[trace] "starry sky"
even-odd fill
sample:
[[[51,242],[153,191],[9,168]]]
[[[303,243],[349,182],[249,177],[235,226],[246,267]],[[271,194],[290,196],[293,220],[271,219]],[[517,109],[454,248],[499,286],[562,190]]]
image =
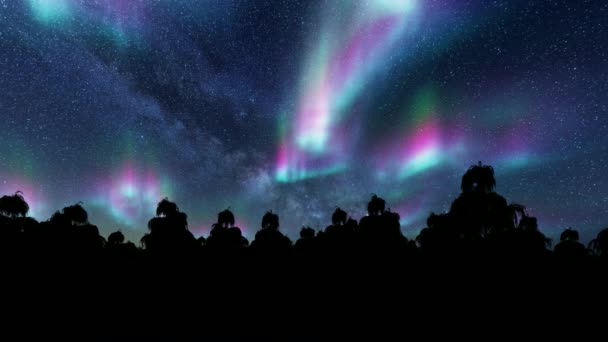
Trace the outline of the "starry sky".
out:
[[[497,191],[512,202],[526,205],[530,214],[538,217],[541,229],[555,239],[564,228],[575,227],[586,242],[608,223],[608,3],[604,1],[366,0],[357,1],[111,0],[0,0],[0,194],[23,192],[35,218],[43,221],[59,208],[81,201],[104,236],[120,228],[130,240],[139,241],[159,199],[170,197],[189,215],[189,228],[196,235],[207,235],[218,212],[230,207],[246,237],[255,235],[264,212],[271,209],[281,216],[281,229],[294,239],[303,225],[324,228],[337,205],[360,219],[373,192],[385,198],[390,208],[400,214],[405,236],[415,237],[431,211],[444,212],[459,193],[460,178],[469,165],[482,161],[496,167]]]

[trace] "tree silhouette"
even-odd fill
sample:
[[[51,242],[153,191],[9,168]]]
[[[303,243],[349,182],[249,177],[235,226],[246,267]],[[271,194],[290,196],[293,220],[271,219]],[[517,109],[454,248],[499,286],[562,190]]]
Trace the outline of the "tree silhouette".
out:
[[[124,235],[121,231],[117,231],[112,233],[108,236],[108,244],[111,245],[119,245],[124,243],[125,239]]]
[[[187,214],[180,211],[177,205],[165,198],[158,203],[156,211],[157,216],[149,220],[148,225],[149,233],[142,238],[141,242],[145,249],[155,253],[171,254],[170,253],[176,254],[191,253],[197,246],[196,240],[192,234],[188,229]]]
[[[67,221],[69,221],[73,225],[83,225],[88,223],[88,214],[84,208],[83,209],[82,203],[78,203],[71,206],[65,207],[62,209],[62,213],[65,217]]]
[[[22,192],[18,191],[12,195],[5,195],[0,198],[0,214],[12,218],[21,217],[25,217],[29,210],[29,205],[25,200],[23,196]]]
[[[599,232],[596,237],[589,244],[590,249],[595,255],[603,257],[608,257],[608,228],[605,228]]]
[[[212,227],[209,237],[205,244],[215,253],[230,254],[238,252],[242,248],[248,246],[248,241],[242,234],[240,228],[235,226],[235,215],[228,209],[218,213],[216,224],[215,222]]]
[[[178,207],[176,203],[169,201],[166,197],[160,201],[157,206],[156,212],[156,216],[159,217],[166,217],[174,215],[180,212]]]
[[[568,228],[562,232],[560,236],[560,241],[555,247],[554,252],[556,256],[563,259],[572,260],[579,260],[587,255],[587,251],[584,245],[579,242],[579,236],[578,231],[571,228]]]
[[[269,211],[262,217],[261,229],[256,233],[254,241],[251,244],[253,251],[259,254],[287,254],[291,246],[291,240],[279,231],[279,216],[271,211]]]
[[[279,216],[275,214],[271,211],[269,211],[263,216],[262,221],[262,229],[270,230],[274,231],[278,230],[279,226],[280,226],[279,221]]]
[[[369,202],[367,207],[368,213],[368,215],[372,216],[376,216],[380,215],[384,212],[386,203],[384,199],[381,198],[374,194]]]
[[[346,212],[338,207],[336,209],[332,215],[332,223],[334,226],[338,226],[343,225],[346,223],[348,215]]]
[[[368,216],[362,218],[359,223],[359,230],[361,234],[369,237],[374,234],[374,228],[380,226],[382,221],[381,217],[384,213],[386,204],[385,200],[379,197],[375,194],[373,194],[367,206]]]
[[[505,198],[494,192],[496,184],[494,176],[494,169],[490,166],[480,164],[474,165],[470,167],[462,178],[461,185],[462,192],[458,198],[452,203],[449,214],[453,224],[456,228],[461,238],[465,240],[472,241],[488,236],[494,233],[501,233],[513,226],[513,212],[508,206]]]
[[[463,193],[475,191],[488,192],[492,192],[496,186],[496,181],[494,175],[494,170],[491,166],[487,165],[483,165],[481,161],[476,165],[474,165],[469,168],[463,176],[461,182],[461,189]]]

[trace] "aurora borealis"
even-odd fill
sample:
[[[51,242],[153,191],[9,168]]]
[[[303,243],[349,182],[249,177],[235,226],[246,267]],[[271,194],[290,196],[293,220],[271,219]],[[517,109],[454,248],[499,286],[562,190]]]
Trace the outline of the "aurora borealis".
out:
[[[553,238],[569,225],[579,230],[584,241],[608,224],[608,27],[608,4],[603,1],[519,1],[399,0],[337,1],[49,0],[0,0],[0,194],[22,191],[31,208],[31,215],[43,221],[59,208],[81,201],[104,236],[119,228],[133,241],[141,238],[159,200],[167,196],[189,215],[189,227],[194,233],[207,235],[218,212],[230,207],[245,235],[251,238],[260,225],[262,214],[271,209],[281,216],[281,229],[294,239],[303,225],[325,228],[336,205],[360,219],[373,192],[386,199],[390,208],[401,214],[403,232],[410,238],[423,228],[430,211],[444,212],[459,192],[460,178],[468,166],[480,160],[496,167],[497,191],[511,202],[524,204],[539,221],[540,228]]]

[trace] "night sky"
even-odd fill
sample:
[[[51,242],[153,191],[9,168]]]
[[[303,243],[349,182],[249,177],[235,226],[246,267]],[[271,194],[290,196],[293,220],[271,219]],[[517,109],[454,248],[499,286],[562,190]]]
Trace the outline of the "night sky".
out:
[[[189,228],[197,235],[207,235],[218,212],[230,207],[245,235],[252,238],[264,212],[271,209],[281,216],[281,229],[294,239],[303,225],[325,228],[336,205],[360,219],[373,192],[385,198],[390,208],[401,215],[402,229],[408,238],[417,235],[431,211],[444,212],[459,194],[460,178],[469,165],[482,161],[496,167],[497,191],[511,202],[527,205],[530,214],[538,217],[541,230],[554,239],[565,227],[575,227],[586,242],[608,222],[608,1],[506,1],[422,0],[313,1],[77,0],[0,0],[0,194],[23,191],[34,218],[45,220],[57,209],[81,201],[104,236],[120,228],[132,240],[140,240],[159,200],[167,196],[189,215]]]

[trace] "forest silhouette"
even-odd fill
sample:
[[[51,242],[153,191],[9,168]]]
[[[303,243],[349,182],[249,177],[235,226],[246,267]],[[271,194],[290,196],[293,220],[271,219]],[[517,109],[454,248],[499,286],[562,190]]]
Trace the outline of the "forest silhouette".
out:
[[[360,327],[386,332],[391,329],[376,327],[388,325],[398,331],[405,318],[419,320],[432,314],[432,324],[442,321],[461,325],[471,319],[497,320],[509,306],[522,317],[541,315],[545,318],[574,310],[572,305],[584,301],[583,296],[601,292],[608,258],[608,228],[604,229],[586,246],[579,241],[578,232],[570,227],[564,231],[555,245],[539,229],[537,219],[529,215],[524,205],[510,203],[495,191],[496,181],[493,167],[479,163],[470,167],[462,177],[460,193],[446,213],[428,215],[426,225],[415,239],[408,240],[401,232],[399,213],[390,211],[381,196],[373,195],[368,204],[366,216],[357,221],[340,208],[336,208],[327,227],[319,231],[303,226],[298,240],[294,242],[281,232],[279,215],[269,210],[262,218],[260,228],[251,242],[243,236],[230,209],[220,212],[208,236],[196,238],[188,229],[188,216],[166,197],[157,204],[156,215],[148,221],[148,231],[136,246],[118,230],[104,239],[79,202],[54,213],[47,221],[39,222],[28,216],[29,206],[20,192],[0,197],[0,254],[3,265],[5,307],[20,324],[32,326],[32,311],[56,331],[84,329],[86,335],[105,336],[247,335],[310,336],[328,330],[355,335]],[[561,297],[555,306],[547,305],[542,291]],[[464,307],[478,310],[471,316],[461,317]]]

